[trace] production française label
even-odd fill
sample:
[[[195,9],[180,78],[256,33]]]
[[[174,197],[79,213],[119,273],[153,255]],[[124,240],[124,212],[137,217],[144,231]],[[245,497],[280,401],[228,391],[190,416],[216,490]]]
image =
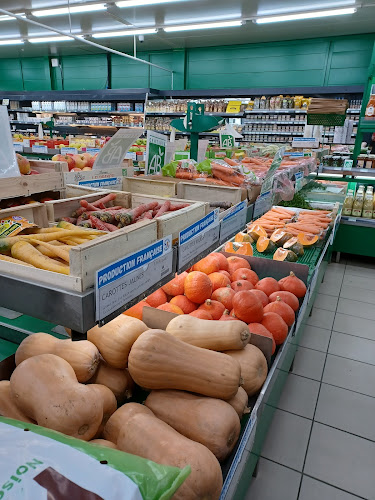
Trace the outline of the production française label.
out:
[[[229,209],[229,213],[221,220],[220,229],[220,243],[224,242],[238,232],[243,229],[246,223],[247,207],[247,201],[242,201]]]
[[[273,192],[269,191],[266,192],[261,194],[257,199],[255,203],[253,217],[254,219],[259,217],[259,216],[264,214],[266,212],[271,209],[273,200]]]
[[[127,304],[131,300],[135,298],[172,272],[172,237],[168,236],[107,266],[96,272],[95,288],[96,300],[96,321],[101,320]]]
[[[180,269],[188,263],[195,257],[215,243],[219,241],[220,224],[219,223],[219,209],[215,209],[203,218],[191,225],[179,233],[179,241],[178,268]]]
[[[303,172],[297,172],[295,175],[295,192],[297,192],[302,189],[303,186],[302,185],[304,177],[304,176]]]

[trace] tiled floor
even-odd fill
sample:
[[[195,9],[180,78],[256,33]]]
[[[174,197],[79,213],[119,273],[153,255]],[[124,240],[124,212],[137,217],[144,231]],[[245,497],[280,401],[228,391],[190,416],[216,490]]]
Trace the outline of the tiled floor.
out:
[[[288,376],[263,447],[256,477],[252,481],[245,500],[375,500],[375,310],[370,307],[375,304],[375,263],[350,256],[338,263],[333,263],[329,265],[296,354],[292,371]]]

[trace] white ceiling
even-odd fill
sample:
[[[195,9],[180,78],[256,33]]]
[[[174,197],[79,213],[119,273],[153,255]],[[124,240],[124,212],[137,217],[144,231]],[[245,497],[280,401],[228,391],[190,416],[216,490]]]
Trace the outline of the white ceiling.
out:
[[[237,19],[247,20],[242,27],[168,33],[160,31],[155,35],[145,35],[143,43],[137,46],[138,51],[176,48],[209,46],[273,41],[375,32],[374,26],[375,14],[375,1],[363,0],[356,13],[351,15],[311,20],[288,22],[265,25],[257,25],[250,20],[256,16],[310,10],[324,9],[355,5],[355,0],[287,0],[283,1],[273,0],[177,0],[171,3],[149,6],[117,9],[113,0],[108,0],[107,11],[81,14],[64,15],[34,18],[38,21],[60,30],[89,35],[95,31],[106,31],[129,28],[138,28],[154,26],[161,27],[165,25]],[[33,45],[28,43],[18,46],[0,46],[0,57],[10,57],[55,54],[82,54],[99,50],[77,41]],[[28,12],[37,9],[68,6],[67,0],[0,0],[0,7],[15,13]],[[7,37],[54,35],[41,28],[18,20],[0,21],[0,39]],[[96,42],[118,50],[131,53],[133,49],[133,37],[116,38],[95,40]],[[71,6],[93,2],[70,0]]]

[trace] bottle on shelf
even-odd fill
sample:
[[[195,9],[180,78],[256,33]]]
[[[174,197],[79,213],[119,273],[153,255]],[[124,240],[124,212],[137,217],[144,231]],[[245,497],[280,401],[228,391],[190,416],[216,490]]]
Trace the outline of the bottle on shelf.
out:
[[[354,200],[354,194],[353,190],[348,190],[347,195],[344,201],[342,211],[343,215],[352,215],[352,212]]]

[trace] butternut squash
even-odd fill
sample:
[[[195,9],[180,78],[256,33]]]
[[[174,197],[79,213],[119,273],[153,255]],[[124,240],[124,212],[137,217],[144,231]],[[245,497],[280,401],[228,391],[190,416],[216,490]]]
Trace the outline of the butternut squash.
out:
[[[226,351],[226,354],[238,361],[241,367],[241,375],[243,382],[241,385],[249,396],[256,394],[261,388],[267,376],[268,368],[266,359],[261,350],[252,344],[248,344],[243,350],[231,351]]]
[[[248,406],[248,396],[246,392],[243,387],[239,387],[239,388],[236,395],[232,398],[231,399],[226,401],[229,404],[234,408],[238,415],[240,419],[241,419],[243,415],[249,413],[250,411],[249,407]]]
[[[87,332],[87,336],[88,340],[95,344],[104,360],[113,368],[123,369],[127,367],[128,357],[131,347],[138,336],[149,328],[139,319],[121,314],[113,320],[101,327],[96,326]]]
[[[187,315],[179,316],[172,319],[167,326],[166,331],[175,337],[189,344],[199,347],[212,350],[219,351],[241,349],[247,344],[250,338],[250,332],[247,324],[239,320],[228,322],[216,320],[208,322],[206,320]]]
[[[235,411],[229,404],[222,400],[175,390],[157,390],[151,392],[144,403],[155,415],[184,436],[205,446],[214,454],[219,461],[223,461],[233,449],[238,439],[241,427],[239,418]]]
[[[97,370],[93,377],[87,382],[90,384],[97,384],[104,385],[112,391],[119,404],[132,397],[134,387],[134,383],[127,369],[117,369],[110,366],[103,361],[101,361]]]
[[[34,333],[25,338],[21,343],[16,351],[15,358],[16,365],[19,365],[24,360],[36,355],[45,354],[53,354],[62,358],[71,365],[76,375],[79,382],[86,382],[93,376],[98,367],[100,358],[98,348],[91,342],[83,340],[79,341],[73,341],[69,339],[64,340],[56,338],[46,333]]]
[[[10,386],[10,382],[7,380],[2,380],[0,383],[0,416],[11,418],[25,422],[30,423],[36,423],[24,414],[16,405],[14,401],[11,396]]]
[[[137,455],[163,465],[167,465],[182,468],[188,465],[191,467],[191,473],[173,496],[173,500],[218,500],[222,489],[222,473],[219,463],[215,457],[206,447],[183,436],[167,424],[152,414],[139,413],[134,415],[127,420],[121,428],[117,443],[118,448],[125,452]]]
[[[96,392],[88,386],[78,383],[74,370],[69,363],[60,357],[53,354],[42,354],[27,359],[16,367],[10,379],[11,394],[18,408],[28,417],[36,421],[40,425],[86,441],[93,438],[102,422],[103,412],[102,402],[98,400]]]
[[[104,439],[94,439],[90,441],[90,445],[91,444],[99,446],[102,446],[114,449],[118,449],[116,445],[116,444],[113,443]]]
[[[152,411],[145,406],[141,404],[135,403],[126,403],[114,412],[109,419],[106,424],[104,429],[103,434],[104,439],[112,442],[116,444],[120,430],[130,417],[136,414],[140,413],[144,413],[152,415]]]
[[[103,407],[103,416],[102,421],[95,436],[93,437],[97,438],[101,436],[103,432],[105,426],[107,422],[110,417],[117,409],[117,401],[115,396],[113,392],[107,387],[103,385],[99,384],[90,384],[89,387],[95,391],[99,400],[101,400]]]
[[[137,384],[147,389],[180,389],[220,399],[229,399],[235,395],[240,384],[241,372],[239,363],[231,357],[221,353],[190,345],[161,330],[153,329],[145,332],[137,339],[132,348],[129,357],[129,371],[132,377]]]

